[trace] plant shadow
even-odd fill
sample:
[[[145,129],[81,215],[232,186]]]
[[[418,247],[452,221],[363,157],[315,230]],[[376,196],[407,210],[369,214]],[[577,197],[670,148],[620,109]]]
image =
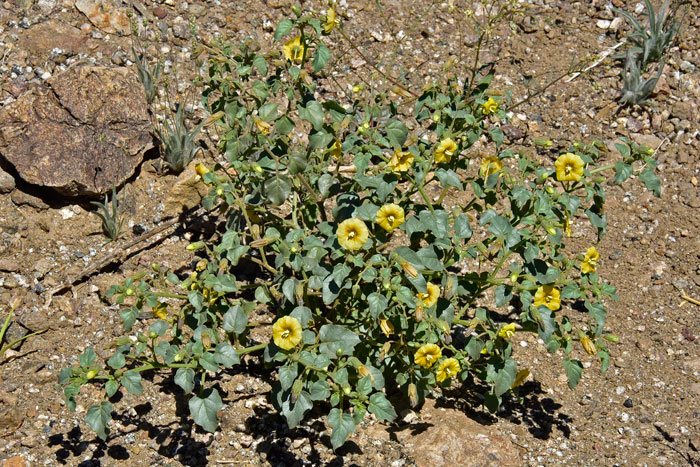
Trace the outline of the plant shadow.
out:
[[[73,464],[80,455],[85,459],[76,465],[83,467],[101,466],[103,463],[111,465],[118,461],[136,462],[133,456],[143,450],[151,450],[164,457],[175,460],[186,466],[195,466],[208,465],[209,448],[208,443],[196,439],[195,433],[199,428],[193,426],[185,398],[183,393],[175,387],[172,377],[158,383],[162,392],[173,394],[175,398],[177,420],[166,424],[156,424],[149,422],[147,414],[153,410],[153,406],[149,403],[140,404],[125,412],[112,412],[112,428],[117,421],[123,429],[112,431],[105,442],[98,438],[86,439],[80,427],[76,426],[66,433],[58,433],[49,437],[48,447],[61,446],[55,451],[56,463],[62,465]],[[109,401],[118,402],[123,396],[119,391]],[[137,444],[147,445],[142,447]]]

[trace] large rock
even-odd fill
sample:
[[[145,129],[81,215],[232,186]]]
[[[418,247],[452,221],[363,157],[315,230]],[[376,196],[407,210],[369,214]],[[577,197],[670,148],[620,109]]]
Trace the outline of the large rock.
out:
[[[125,8],[119,8],[114,4],[121,3],[113,0],[75,0],[75,7],[87,17],[93,25],[105,32],[111,34],[126,35],[130,35],[131,31],[131,24]]]
[[[414,459],[418,467],[450,467],[462,465],[475,466],[494,466],[514,467],[522,465],[521,453],[518,447],[498,432],[473,420],[461,411],[451,408],[439,408],[435,406],[435,401],[428,399],[419,414],[427,423],[421,422],[417,424],[418,430],[410,429],[400,430],[395,434],[402,445]]]
[[[153,146],[150,121],[142,86],[133,69],[84,66],[78,64],[49,79],[46,84],[30,91],[0,110],[0,154],[13,165],[22,179],[33,184],[53,188],[63,194],[72,196],[101,194],[111,189],[112,184],[119,185],[132,175],[142,160],[145,152]]]

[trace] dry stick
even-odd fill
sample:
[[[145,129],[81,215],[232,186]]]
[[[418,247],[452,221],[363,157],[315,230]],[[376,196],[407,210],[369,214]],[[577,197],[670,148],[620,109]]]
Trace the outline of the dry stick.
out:
[[[698,306],[700,306],[700,301],[697,300],[690,297],[686,295],[684,291],[681,291],[681,298],[685,300]]]
[[[584,69],[580,72],[573,73],[571,77],[564,82],[569,83],[583,73],[588,71],[597,66],[606,58],[613,52],[618,48],[626,42],[622,41],[606,50],[601,54],[600,58],[588,67]]]
[[[43,307],[46,309],[50,306],[53,296],[58,293],[70,290],[77,284],[83,280],[88,278],[116,260],[121,258],[122,261],[134,251],[128,251],[133,247],[166,230],[183,222],[185,216],[196,213],[200,208],[188,210],[180,216],[165,222],[165,223],[127,243],[115,251],[95,260],[91,265],[72,278],[68,278],[60,285],[49,291],[47,300]]]

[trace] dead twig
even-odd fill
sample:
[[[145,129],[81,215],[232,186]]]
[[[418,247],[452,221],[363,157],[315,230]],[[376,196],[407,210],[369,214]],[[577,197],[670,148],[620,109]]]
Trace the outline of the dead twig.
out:
[[[150,231],[136,238],[117,248],[112,252],[97,259],[88,267],[72,278],[67,278],[63,283],[49,291],[47,299],[44,305],[44,310],[50,306],[54,295],[70,290],[82,281],[90,277],[115,261],[123,261],[136,250],[131,249],[160,233],[161,233],[172,227],[175,227],[184,222],[185,217],[197,213],[200,208],[194,208],[184,212],[181,216],[167,221]]]
[[[698,306],[700,306],[700,301],[697,300],[690,297],[686,295],[684,291],[681,291],[681,297],[682,299],[694,304]]]

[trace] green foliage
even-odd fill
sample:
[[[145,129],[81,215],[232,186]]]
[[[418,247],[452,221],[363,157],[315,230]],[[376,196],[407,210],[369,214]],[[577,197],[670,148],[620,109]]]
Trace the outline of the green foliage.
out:
[[[7,330],[11,324],[14,313],[16,308],[19,304],[19,300],[14,300],[11,306],[8,314],[0,328],[0,360],[1,362],[5,352],[21,342],[29,338],[42,333],[46,331],[44,330],[30,333],[6,343],[5,342],[5,337]]]
[[[672,43],[680,30],[680,22],[675,19],[675,13],[669,9],[669,0],[665,1],[659,12],[655,12],[650,0],[645,0],[648,23],[648,28],[642,25],[629,13],[616,8],[612,10],[622,15],[629,21],[633,28],[633,32],[628,35],[628,40],[632,45],[624,54],[615,56],[615,58],[625,58],[624,67],[622,72],[623,82],[622,93],[619,100],[624,105],[643,105],[655,88],[664,67],[663,55]],[[656,76],[652,75],[645,78],[644,76],[652,63],[658,63]]]
[[[96,201],[90,201],[94,205],[100,210],[92,212],[101,219],[103,234],[112,241],[116,240],[120,235],[124,220],[121,216],[119,210],[119,206],[116,194],[116,190],[114,185],[112,189],[111,210],[110,207],[110,201],[108,196],[106,193],[104,204]]]
[[[648,78],[644,78],[637,56],[628,51],[628,53],[622,73],[623,81],[623,85],[622,94],[619,99],[622,104],[629,105],[642,105],[646,103],[648,98],[654,90],[663,70],[664,62],[660,63],[656,75]]]
[[[162,65],[159,61],[153,70],[150,69],[147,62],[132,48],[132,52],[140,80],[144,88],[146,99],[148,104],[151,105],[156,97],[157,91],[157,85],[162,69]]]
[[[627,36],[632,45],[629,51],[631,55],[638,63],[639,68],[644,72],[650,63],[660,62],[667,48],[672,44],[680,29],[680,22],[676,20],[674,12],[669,9],[670,0],[666,0],[659,11],[655,12],[651,0],[645,0],[648,27],[644,26],[629,13],[616,8],[611,8],[617,13],[625,17],[633,27],[633,32]]]
[[[195,139],[203,125],[200,124],[191,130],[188,130],[185,120],[184,113],[184,105],[178,104],[175,116],[167,115],[162,128],[156,128],[155,130],[162,144],[162,152],[166,163],[172,172],[180,173],[192,160],[196,154],[201,148],[195,144]]]
[[[330,57],[323,39],[331,31],[317,17],[299,12],[296,18],[281,21],[274,36],[286,46],[283,60],[258,53],[249,40],[240,46],[213,44],[202,101],[213,116],[227,164],[197,169],[210,191],[203,201],[205,209],[219,207],[227,230],[213,243],[199,241],[186,247],[199,258],[195,270],[183,278],[156,266],[110,288],[106,295],[120,305],[125,336],[114,341],[115,354],[100,364],[88,348],[75,367],[64,369],[59,377],[69,407],[75,407],[75,396],[84,384],[104,383],[108,395],[123,387],[136,395],[141,389],[140,372],[163,369],[175,370],[175,383],[188,395],[191,418],[206,431],[215,431],[223,403],[217,391],[206,384],[207,375],[238,365],[240,354],[262,352],[262,362],[278,375],[270,399],[293,428],[317,405],[327,410],[333,448],[341,446],[368,411],[379,419],[394,420],[396,411],[386,392],[395,388],[415,407],[433,388],[478,379],[488,388],[483,396],[486,408],[495,412],[507,395],[522,383],[529,370],[518,367],[511,342],[516,333],[534,333],[544,340],[548,352],[562,355],[562,370],[574,388],[584,368],[576,356],[597,356],[604,371],[609,361],[605,300],[616,298],[615,289],[596,274],[598,252],[592,247],[585,254],[567,251],[566,242],[572,219],[587,219],[602,237],[606,229],[604,171],[615,169],[618,184],[635,175],[657,193],[652,153],[625,140],[618,147],[624,158],[615,165],[600,166],[602,142],[574,143],[553,165],[506,148],[499,125],[507,116],[489,85],[494,75],[475,72],[465,80],[449,74],[443,81],[426,85],[410,106],[402,106],[393,95],[373,92],[345,103],[326,98],[316,81]],[[270,338],[251,337],[251,313],[274,314]],[[90,410],[90,423],[102,436],[108,421],[102,406]],[[136,322],[136,317],[149,310],[157,319],[149,326]],[[237,275],[242,268],[255,271],[253,281],[242,281]],[[490,141],[484,155],[473,148],[478,140]],[[494,296],[496,307],[483,309],[484,296]]]

